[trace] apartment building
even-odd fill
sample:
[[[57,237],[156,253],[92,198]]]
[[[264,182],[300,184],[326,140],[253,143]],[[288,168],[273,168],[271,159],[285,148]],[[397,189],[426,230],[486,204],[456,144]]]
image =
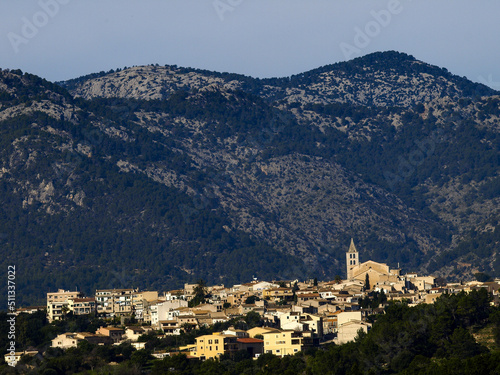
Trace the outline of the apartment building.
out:
[[[59,320],[63,318],[65,314],[71,311],[69,305],[71,300],[83,298],[83,294],[78,291],[72,291],[60,289],[56,292],[47,293],[47,313],[48,321],[52,322],[55,320]]]
[[[102,290],[96,290],[95,298],[97,306],[97,312],[100,314],[104,314],[110,316],[121,316],[130,315],[134,311],[133,302],[134,294],[138,293],[138,289],[104,289]]]
[[[196,338],[196,345],[195,350],[190,353],[190,354],[203,360],[217,358],[224,354],[238,351],[237,337],[232,335],[225,335],[213,334],[211,335],[207,335],[201,336]]]
[[[136,319],[140,321],[151,321],[147,311],[149,306],[154,303],[158,300],[158,291],[139,291],[136,293],[132,294],[131,303],[134,313]]]
[[[303,350],[307,347],[313,347],[313,339],[312,332],[299,332],[291,330],[284,330],[277,332],[263,332],[262,335],[264,338],[264,352],[273,354],[282,357],[286,355],[292,355]]]
[[[68,300],[68,306],[69,310],[73,312],[74,315],[82,315],[91,314],[96,312],[96,307],[95,298],[76,298]]]
[[[219,333],[213,333],[215,334],[201,336],[196,338],[196,344],[190,354],[203,360],[218,358],[225,353],[230,355],[238,351],[245,350],[253,357],[256,355],[263,353],[263,345],[264,341],[259,339],[244,337],[239,337],[235,335],[230,335]]]

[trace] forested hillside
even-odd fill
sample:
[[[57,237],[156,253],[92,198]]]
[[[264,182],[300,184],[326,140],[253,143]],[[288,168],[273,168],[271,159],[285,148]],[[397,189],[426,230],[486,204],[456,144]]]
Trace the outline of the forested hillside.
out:
[[[461,278],[479,271],[500,276],[498,231],[499,149],[500,98],[495,91],[398,52],[383,52],[286,78],[264,79],[171,66],[149,66],[118,69],[55,84],[21,71],[0,70],[0,243],[3,267],[14,263],[18,270],[19,304],[40,303],[47,291],[64,288],[93,293],[95,288],[130,286],[168,290],[204,277],[209,283],[245,282],[254,276],[263,279],[344,276],[344,253],[353,236],[364,260],[371,259],[409,270]]]

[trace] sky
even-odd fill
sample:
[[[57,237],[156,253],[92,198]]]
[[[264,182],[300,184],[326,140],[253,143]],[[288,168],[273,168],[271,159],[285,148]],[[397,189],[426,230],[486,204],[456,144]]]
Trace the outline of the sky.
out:
[[[66,80],[94,72],[145,64],[173,65],[249,75],[255,77],[283,77],[378,51],[394,50],[407,53],[422,61],[447,68],[451,72],[500,90],[500,0],[219,0],[0,0],[0,68],[21,69],[52,81]]]

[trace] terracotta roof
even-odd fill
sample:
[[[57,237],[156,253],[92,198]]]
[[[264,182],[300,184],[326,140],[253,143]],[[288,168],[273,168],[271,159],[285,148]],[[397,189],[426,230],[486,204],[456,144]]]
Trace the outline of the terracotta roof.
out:
[[[239,338],[238,337],[237,342],[244,343],[263,343],[264,341],[259,339],[251,338]]]

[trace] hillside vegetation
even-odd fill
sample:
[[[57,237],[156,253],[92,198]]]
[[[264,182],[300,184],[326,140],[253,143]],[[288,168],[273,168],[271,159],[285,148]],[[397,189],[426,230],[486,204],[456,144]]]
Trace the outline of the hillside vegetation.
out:
[[[234,283],[255,278],[331,278],[345,272],[344,255],[351,237],[355,237],[363,260],[372,259],[409,270],[461,278],[479,271],[500,276],[498,251],[499,133],[500,97],[495,91],[399,52],[381,52],[285,78],[263,79],[171,66],[142,66],[103,72],[56,84],[17,70],[0,70],[0,245],[3,265],[16,264],[18,271],[19,304],[40,302],[48,290],[77,287],[88,293],[98,288],[128,286],[169,289],[202,277],[210,283]]]

